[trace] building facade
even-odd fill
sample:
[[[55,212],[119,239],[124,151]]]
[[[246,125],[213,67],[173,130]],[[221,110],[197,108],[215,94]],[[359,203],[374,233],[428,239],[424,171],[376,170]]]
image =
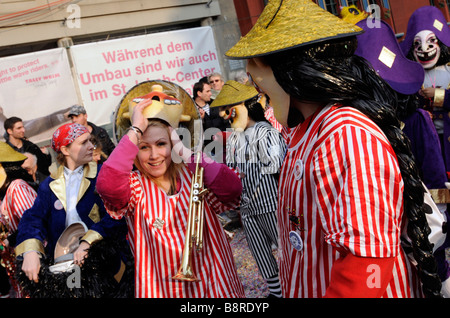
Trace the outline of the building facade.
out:
[[[161,0],[157,1],[141,0],[0,0],[0,57],[39,51],[75,44],[98,41],[104,41],[112,39],[166,31],[177,30],[202,26],[210,26],[213,30],[217,51],[220,56],[224,56],[224,52],[238,41],[240,35],[240,31],[233,2],[228,0]],[[242,68],[242,63],[230,62],[221,58],[221,68],[225,75],[230,74],[238,68]]]
[[[239,40],[241,33],[233,1],[226,0],[10,0],[0,0],[0,122],[11,116],[18,116],[28,123],[40,119],[60,118],[66,108],[76,103],[84,105],[92,122],[107,129],[112,136],[115,111],[125,93],[140,82],[152,80],[167,80],[180,85],[191,95],[194,83],[214,71],[222,73],[226,79],[232,79],[237,72],[245,69],[245,62],[226,59],[224,53]],[[42,125],[33,136],[28,128],[31,141],[47,146],[54,127]],[[177,47],[171,47],[172,41],[178,45],[189,45],[184,52],[177,52]],[[201,69],[207,64],[213,64],[215,68]],[[3,135],[3,122],[0,129],[0,140]],[[206,53],[201,50],[208,47]],[[166,45],[162,53],[162,45]]]
[[[343,6],[355,5],[361,10],[371,13],[375,13],[383,20],[391,26],[399,39],[403,37],[406,31],[409,18],[414,11],[420,7],[430,5],[435,6],[441,10],[449,22],[450,18],[450,0],[311,0],[324,9],[338,16]],[[234,0],[240,27],[242,34],[246,34],[251,28],[267,2],[267,0]],[[371,5],[374,5],[377,11],[368,12]]]
[[[379,17],[390,25],[400,39],[406,31],[409,18],[414,11],[420,7],[430,5],[435,6],[441,10],[445,17],[449,20],[450,1],[446,0],[314,0],[318,5],[332,13],[338,15],[340,11],[340,6],[355,5],[360,9],[371,13],[375,12],[367,9],[371,5],[375,5],[378,11]]]

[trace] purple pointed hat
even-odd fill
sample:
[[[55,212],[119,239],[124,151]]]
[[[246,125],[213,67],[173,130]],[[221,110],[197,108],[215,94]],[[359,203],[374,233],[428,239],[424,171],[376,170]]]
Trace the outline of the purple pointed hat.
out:
[[[428,30],[433,32],[441,42],[443,42],[446,46],[450,46],[450,29],[444,16],[442,12],[437,8],[433,6],[424,6],[414,11],[409,20],[406,35],[404,39],[400,44],[403,54],[407,55],[413,45],[414,39],[417,33],[424,30]]]
[[[362,20],[356,24],[366,32],[357,36],[358,44],[355,55],[360,56],[366,59],[383,79],[397,92],[407,95],[414,94],[420,90],[424,80],[424,69],[419,63],[409,60],[404,56],[394,33],[390,26],[385,22],[380,20],[380,26],[375,26],[369,27],[366,20]]]

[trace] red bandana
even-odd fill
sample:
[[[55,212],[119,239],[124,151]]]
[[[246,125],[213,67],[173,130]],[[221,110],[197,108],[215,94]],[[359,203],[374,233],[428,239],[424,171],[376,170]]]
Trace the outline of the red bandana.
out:
[[[83,134],[89,132],[87,128],[81,124],[73,123],[70,123],[63,125],[56,130],[53,135],[52,140],[52,147],[55,151],[59,153],[61,149],[61,147],[66,146],[70,144],[77,138]]]

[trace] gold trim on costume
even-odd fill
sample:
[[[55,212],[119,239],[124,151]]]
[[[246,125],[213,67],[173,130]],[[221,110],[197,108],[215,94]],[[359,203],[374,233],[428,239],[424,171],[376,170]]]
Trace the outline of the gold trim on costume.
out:
[[[101,219],[98,205],[96,204],[95,203],[91,210],[88,216],[89,216],[90,219],[95,223],[99,222]]]
[[[53,174],[51,176],[54,180],[49,183],[49,186],[52,191],[57,197],[61,202],[65,211],[67,211],[66,189],[65,188],[64,167],[63,165],[62,165],[58,167],[57,171]]]
[[[92,245],[95,242],[103,239],[102,235],[101,235],[97,232],[93,230],[88,230],[85,235],[81,238],[81,241],[85,241],[90,244]]]
[[[445,93],[445,89],[437,88],[435,89],[435,93],[433,105],[434,106],[442,107],[444,103]]]
[[[78,195],[77,202],[78,203],[83,196],[84,194],[87,190],[89,186],[91,181],[87,178],[94,179],[97,173],[97,163],[92,161],[87,164],[84,168],[83,173],[84,178],[82,179]]]
[[[67,203],[65,182],[64,173],[64,166],[62,165],[58,167],[58,170],[50,176],[54,179],[49,185],[52,191],[62,203],[65,211],[67,211]],[[84,166],[83,171],[83,177],[77,199],[77,204],[87,190],[90,184],[90,180],[87,178],[94,179],[97,173],[97,162],[91,162]]]
[[[22,255],[24,253],[30,251],[35,251],[39,252],[44,255],[45,255],[44,249],[43,245],[41,241],[37,239],[27,239],[21,243],[15,248],[15,252],[16,256]]]
[[[90,180],[85,177],[81,180],[81,182],[79,192],[78,191],[77,203],[79,202],[89,187],[90,183]]]
[[[433,199],[433,200],[436,204],[445,203],[450,203],[450,190],[448,189],[430,189],[429,191]]]

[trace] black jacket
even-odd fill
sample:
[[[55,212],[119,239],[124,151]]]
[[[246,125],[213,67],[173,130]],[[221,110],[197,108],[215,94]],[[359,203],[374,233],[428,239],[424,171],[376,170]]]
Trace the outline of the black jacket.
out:
[[[209,116],[206,112],[203,119],[203,129],[205,130],[212,127],[215,127],[221,130],[221,131],[225,131],[226,129],[231,127],[228,121],[225,121],[223,118],[219,116],[219,111],[220,111],[219,107],[212,107],[214,108],[210,108],[210,114]]]

